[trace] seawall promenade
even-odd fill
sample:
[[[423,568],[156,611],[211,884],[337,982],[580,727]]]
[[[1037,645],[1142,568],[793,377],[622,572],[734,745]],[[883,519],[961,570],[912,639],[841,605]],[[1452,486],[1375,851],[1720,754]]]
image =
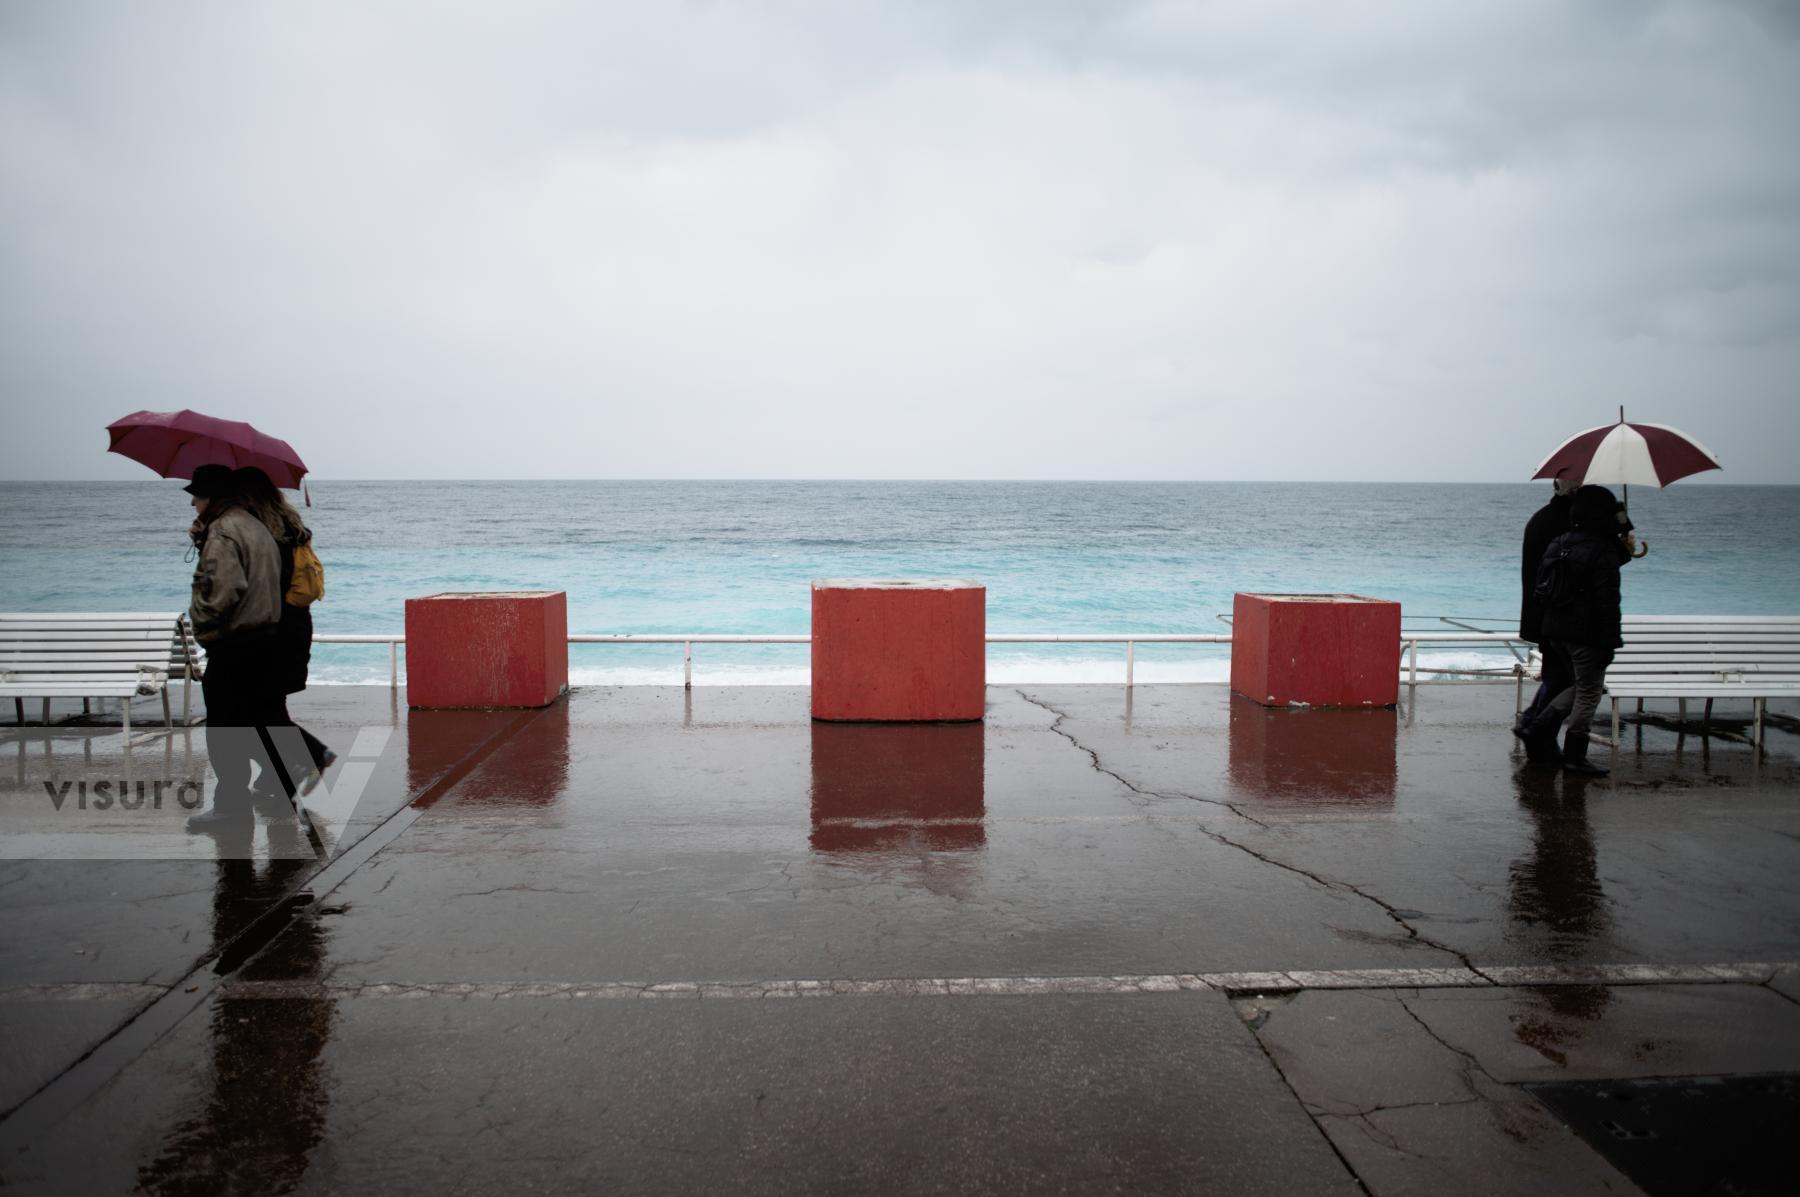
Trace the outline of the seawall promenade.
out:
[[[201,732],[134,726],[130,746],[99,720],[0,730],[8,858],[0,863],[1,1180],[14,1191],[713,1190],[783,1191],[1633,1192],[1632,1157],[1574,1130],[1569,1084],[1800,1074],[1800,779],[1794,706],[1772,703],[1768,750],[1757,755],[1730,722],[1628,721],[1608,779],[1589,781],[1528,769],[1510,737],[1512,685],[1407,688],[1397,710],[1265,711],[1218,686],[990,687],[980,724],[815,724],[804,688],[579,689],[542,710],[414,711],[386,688],[312,690],[294,708],[345,759],[310,798],[311,829],[266,810],[240,842],[186,834],[173,797],[162,811],[52,793],[66,780],[140,782],[206,775]]]

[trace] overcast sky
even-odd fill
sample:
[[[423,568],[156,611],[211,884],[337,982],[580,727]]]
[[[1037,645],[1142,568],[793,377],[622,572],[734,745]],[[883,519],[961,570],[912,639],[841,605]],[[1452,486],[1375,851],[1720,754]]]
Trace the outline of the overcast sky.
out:
[[[1719,454],[1727,482],[1800,482],[1800,11],[1786,0],[1492,0],[1125,2],[928,0],[706,3],[153,3],[8,0],[0,6],[0,478],[142,478],[145,469],[105,453],[104,423],[135,409],[191,408],[247,420],[294,443],[318,477],[779,477],[1522,480],[1563,436],[1617,415],[1682,426]]]

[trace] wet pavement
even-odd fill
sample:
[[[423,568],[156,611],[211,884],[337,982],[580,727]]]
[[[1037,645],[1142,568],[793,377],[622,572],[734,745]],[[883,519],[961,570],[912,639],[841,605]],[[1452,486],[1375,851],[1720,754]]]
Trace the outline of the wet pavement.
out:
[[[1638,1192],[1525,1087],[1552,1080],[1800,1072],[1800,775],[1793,708],[1774,707],[1768,752],[1658,716],[1627,724],[1612,778],[1589,782],[1528,769],[1509,735],[1510,686],[1424,687],[1397,711],[1265,711],[1214,686],[992,688],[981,725],[814,725],[799,689],[591,689],[541,712],[410,712],[383,688],[302,694],[294,712],[346,759],[313,797],[314,833],[272,816],[232,843],[182,831],[186,810],[49,801],[70,778],[205,779],[203,736],[135,722],[129,752],[116,725],[3,729],[0,979],[0,1183],[20,1191],[284,1191],[492,1189],[1289,1192]]]

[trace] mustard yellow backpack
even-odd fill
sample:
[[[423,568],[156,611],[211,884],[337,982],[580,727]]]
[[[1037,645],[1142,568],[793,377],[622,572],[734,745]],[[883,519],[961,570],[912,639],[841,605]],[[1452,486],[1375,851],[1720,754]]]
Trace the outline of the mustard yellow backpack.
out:
[[[325,596],[325,581],[323,565],[309,542],[295,546],[293,553],[293,566],[289,586],[284,599],[286,604],[304,609]]]

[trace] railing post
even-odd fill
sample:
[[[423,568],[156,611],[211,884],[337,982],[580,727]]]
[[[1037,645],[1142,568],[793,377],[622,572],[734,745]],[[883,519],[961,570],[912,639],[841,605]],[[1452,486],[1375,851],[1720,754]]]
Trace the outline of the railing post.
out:
[[[692,641],[683,641],[684,653],[684,690],[692,690]]]
[[[390,654],[390,688],[396,691],[398,687],[398,640],[389,640]]]
[[[1126,644],[1127,652],[1127,688],[1132,687],[1134,683],[1134,655],[1135,645],[1133,641],[1127,640]]]
[[[1409,641],[1409,686],[1417,687],[1417,663],[1418,641],[1414,639]]]

